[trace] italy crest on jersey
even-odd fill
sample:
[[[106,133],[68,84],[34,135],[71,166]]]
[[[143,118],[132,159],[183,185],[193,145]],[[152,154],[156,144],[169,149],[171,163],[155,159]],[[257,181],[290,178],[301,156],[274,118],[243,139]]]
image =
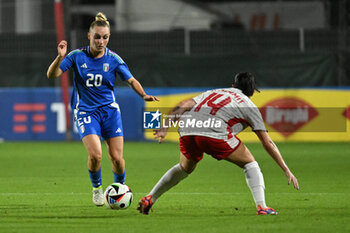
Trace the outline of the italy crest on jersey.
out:
[[[81,134],[83,134],[85,132],[85,128],[83,124],[82,126],[81,124],[80,129]]]
[[[108,72],[109,70],[109,63],[105,63],[104,62],[103,67],[104,72]]]

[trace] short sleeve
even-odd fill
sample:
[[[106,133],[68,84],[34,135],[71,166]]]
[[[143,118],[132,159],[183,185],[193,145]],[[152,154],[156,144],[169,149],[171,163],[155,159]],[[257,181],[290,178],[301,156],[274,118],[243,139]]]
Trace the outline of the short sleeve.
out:
[[[123,64],[121,64],[117,67],[116,71],[122,80],[125,81],[129,79],[133,76],[130,71],[128,67],[124,62]]]
[[[67,55],[62,61],[59,68],[64,72],[72,67],[73,63],[73,56]]]
[[[197,103],[202,102],[205,97],[207,96],[210,91],[207,91],[193,98],[193,100]]]
[[[261,114],[258,108],[255,105],[245,108],[246,111],[245,115],[246,115],[245,117],[247,121],[251,127],[253,131],[262,130],[266,131],[266,128]]]

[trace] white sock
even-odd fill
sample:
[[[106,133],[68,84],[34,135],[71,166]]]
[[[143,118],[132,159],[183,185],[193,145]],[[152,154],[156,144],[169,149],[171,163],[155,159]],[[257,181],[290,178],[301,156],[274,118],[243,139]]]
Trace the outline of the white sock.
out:
[[[254,200],[256,204],[256,206],[260,205],[263,209],[267,207],[265,201],[265,194],[264,192],[265,188],[263,175],[257,162],[255,161],[250,163],[249,163],[244,166],[244,171],[247,183],[251,191]]]
[[[167,171],[153,188],[149,194],[150,195],[152,195],[152,199],[153,203],[164,193],[177,184],[183,179],[187,177],[188,175],[182,168],[180,164],[177,164],[171,168]]]

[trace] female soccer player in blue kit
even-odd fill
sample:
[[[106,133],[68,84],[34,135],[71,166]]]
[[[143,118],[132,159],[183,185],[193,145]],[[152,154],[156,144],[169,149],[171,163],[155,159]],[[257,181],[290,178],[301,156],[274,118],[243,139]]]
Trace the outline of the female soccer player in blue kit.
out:
[[[108,153],[112,163],[112,167],[115,182],[124,183],[126,173],[125,166],[125,162],[123,158],[123,131],[120,110],[116,101],[113,87],[116,79],[116,74],[118,74],[122,80],[127,82],[135,92],[141,96],[146,101],[159,101],[157,97],[146,94],[141,85],[132,75],[124,61],[115,53],[106,47],[110,37],[110,26],[105,15],[101,13],[97,13],[95,20],[91,24],[89,30],[88,37],[90,45],[79,49],[73,50],[65,57],[67,50],[67,42],[63,40],[58,45],[58,55],[47,70],[47,78],[57,78],[68,69],[73,68],[74,74],[74,87],[71,102],[71,106],[74,111],[74,119],[81,138],[88,153],[88,165],[89,173],[93,188],[93,203],[98,206],[104,205],[104,200],[101,175],[101,166],[102,150],[100,140],[101,136],[107,141]]]

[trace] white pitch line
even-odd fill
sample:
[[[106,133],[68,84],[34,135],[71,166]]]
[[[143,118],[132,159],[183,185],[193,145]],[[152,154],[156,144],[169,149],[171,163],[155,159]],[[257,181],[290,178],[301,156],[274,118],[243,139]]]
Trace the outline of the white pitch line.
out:
[[[46,196],[55,195],[91,195],[91,193],[63,193],[57,192],[59,193],[0,193],[0,196],[23,196],[28,195],[30,196],[35,195],[39,196],[48,195]],[[166,194],[169,195],[245,195],[250,194],[249,192],[245,192],[245,193],[241,192],[237,193],[238,192],[228,193],[229,192],[222,193],[216,192],[218,193],[212,192],[207,193],[193,192],[183,192],[185,193],[179,192],[170,192]],[[350,195],[347,193],[305,193],[302,192],[298,193],[269,193],[269,195],[275,195],[273,194],[284,195],[314,195],[318,196],[327,195]],[[145,195],[148,193],[139,193],[141,192],[135,193],[134,191],[134,194],[139,195]]]

